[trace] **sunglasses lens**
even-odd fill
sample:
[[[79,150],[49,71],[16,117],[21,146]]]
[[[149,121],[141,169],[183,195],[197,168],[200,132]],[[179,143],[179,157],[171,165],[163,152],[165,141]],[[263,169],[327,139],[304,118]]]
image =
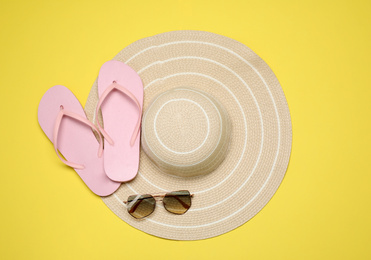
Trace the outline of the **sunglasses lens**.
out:
[[[133,195],[128,197],[127,204],[127,209],[129,214],[135,218],[139,219],[145,217],[149,215],[154,211],[156,203],[155,199],[150,195]]]
[[[168,193],[167,193],[163,199],[163,202],[165,209],[172,213],[177,214],[184,214],[190,208],[191,204],[191,196],[189,192],[190,191],[183,190],[185,191],[176,191]]]

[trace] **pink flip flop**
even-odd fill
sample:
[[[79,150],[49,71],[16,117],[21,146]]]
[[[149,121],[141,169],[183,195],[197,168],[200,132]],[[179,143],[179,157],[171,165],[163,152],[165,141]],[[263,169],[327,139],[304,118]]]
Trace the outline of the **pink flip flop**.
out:
[[[104,128],[98,123],[98,127],[104,138],[104,166],[107,176],[114,181],[123,182],[133,179],[137,175],[139,164],[140,140],[140,130],[143,100],[143,85],[140,77],[132,68],[122,62],[113,60],[104,63],[100,70],[98,78],[98,85],[99,101],[96,110],[96,115],[101,108],[104,124]]]
[[[99,134],[100,144],[96,139],[91,128],[99,132],[93,123],[86,119],[85,113],[80,103],[71,91],[65,87],[57,85],[51,88],[45,93],[40,102],[38,109],[38,120],[40,125],[44,132],[54,145],[54,148],[61,161],[74,169],[89,188],[96,194],[100,196],[106,196],[111,194],[119,188],[120,184],[109,179],[105,173],[103,165],[102,150],[102,138]],[[63,155],[66,160],[62,158],[59,152]]]

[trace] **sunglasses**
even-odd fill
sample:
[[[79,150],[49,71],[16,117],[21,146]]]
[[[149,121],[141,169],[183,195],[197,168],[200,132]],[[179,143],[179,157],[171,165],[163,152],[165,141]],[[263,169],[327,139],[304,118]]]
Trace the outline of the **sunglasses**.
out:
[[[154,212],[156,204],[156,198],[163,198],[159,200],[162,201],[165,209],[171,213],[180,215],[186,213],[191,206],[191,198],[193,195],[187,190],[182,190],[178,191],[174,191],[164,194],[152,195],[148,194],[140,195],[132,195],[128,197],[127,201],[123,201],[127,206],[127,210],[130,215],[137,219],[140,219],[148,216]]]

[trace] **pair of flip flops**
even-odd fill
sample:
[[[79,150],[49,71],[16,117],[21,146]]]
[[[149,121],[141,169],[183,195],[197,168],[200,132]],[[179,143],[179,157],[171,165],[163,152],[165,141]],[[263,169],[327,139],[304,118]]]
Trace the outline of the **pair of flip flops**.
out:
[[[45,93],[40,102],[38,110],[38,120],[41,127],[54,146],[56,152],[61,161],[74,169],[89,188],[96,194],[100,196],[108,196],[118,189],[121,183],[132,180],[136,176],[139,165],[140,137],[140,129],[143,100],[143,84],[138,74],[130,66],[118,61],[108,61],[101,67],[98,78],[99,101],[95,112],[102,111],[104,126],[89,121],[80,103],[71,91],[65,87],[58,85],[51,88]],[[97,133],[98,141],[92,129]]]

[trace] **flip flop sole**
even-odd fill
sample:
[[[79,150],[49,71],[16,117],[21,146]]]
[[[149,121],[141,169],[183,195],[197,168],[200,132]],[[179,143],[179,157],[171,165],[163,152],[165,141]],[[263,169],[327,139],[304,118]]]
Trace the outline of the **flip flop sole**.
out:
[[[139,166],[140,142],[140,131],[133,146],[130,145],[130,141],[138,120],[141,115],[136,104],[127,96],[119,91],[113,90],[107,97],[101,106],[104,125],[104,129],[114,141],[114,146],[105,141],[104,160],[104,166],[106,173],[111,180],[122,182],[132,180],[137,174]],[[139,102],[141,107],[143,106],[143,85],[140,77],[130,66],[118,61],[108,61],[101,67],[98,78],[98,92],[99,96],[115,81],[133,94]]]
[[[103,165],[103,157],[99,158],[98,153],[99,144],[94,135],[91,128],[78,120],[64,116],[60,125],[58,137],[58,150],[68,161],[84,165],[84,170],[74,169],[89,188],[96,194],[100,196],[106,196],[111,194],[119,188],[120,184],[111,180],[106,176]],[[77,99],[70,90],[63,86],[58,85],[51,88],[45,93],[40,102],[38,109],[38,120],[41,127],[52,143],[53,141],[53,131],[56,118],[62,107],[67,111],[72,112],[86,118],[85,112]]]

